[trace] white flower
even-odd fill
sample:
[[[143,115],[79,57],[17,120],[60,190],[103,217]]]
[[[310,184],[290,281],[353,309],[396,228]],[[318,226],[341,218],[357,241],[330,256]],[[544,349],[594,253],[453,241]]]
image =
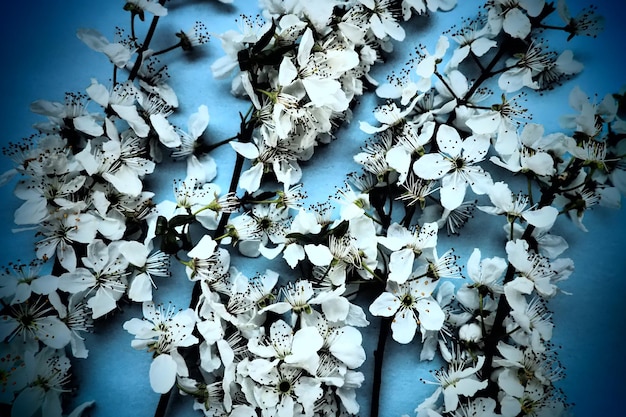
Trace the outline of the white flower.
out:
[[[377,128],[364,121],[360,121],[360,129],[366,133],[371,134],[382,132],[392,128],[396,128],[405,123],[407,115],[412,112],[417,102],[417,97],[406,107],[402,109],[398,107],[396,103],[392,101],[390,101],[382,105],[377,106],[374,111],[374,116],[381,124],[381,126]]]
[[[297,316],[304,314],[308,315],[313,313],[313,309],[310,305],[310,301],[314,296],[314,291],[311,281],[304,279],[300,279],[294,283],[290,283],[286,286],[281,288],[280,292],[282,301],[277,302],[269,305],[260,311],[272,311],[281,314],[291,311],[292,312],[291,323],[294,326]]]
[[[418,64],[415,70],[418,75],[424,78],[430,78],[434,74],[437,65],[441,60],[445,54],[449,46],[449,41],[447,37],[442,34],[438,39],[435,49],[435,53],[431,54],[426,51],[424,55]]]
[[[149,0],[126,0],[125,10],[128,10],[139,15],[140,19],[144,21],[144,10],[156,16],[161,17],[167,15],[167,9],[157,2]]]
[[[488,292],[492,297],[503,292],[501,281],[502,276],[508,265],[504,259],[497,257],[481,259],[481,251],[477,248],[475,248],[469,258],[466,266],[468,275],[472,282],[464,285],[457,290],[457,299],[467,308],[473,310],[478,310],[481,304],[480,297],[484,297],[484,292]],[[483,298],[483,308],[489,311],[489,299]]]
[[[369,194],[360,192],[355,192],[353,188],[349,184],[345,183],[343,187],[337,190],[338,198],[340,205],[340,212],[341,220],[349,220],[363,215],[366,209],[370,209]]]
[[[604,30],[605,19],[603,16],[596,14],[596,6],[592,5],[584,9],[575,17],[572,16],[565,0],[558,0],[557,2],[556,9],[559,16],[566,24],[566,29],[564,29],[570,33],[568,40],[569,40],[575,36],[586,36],[595,37]]]
[[[158,393],[167,393],[175,383],[177,375],[188,376],[188,371],[184,360],[177,350],[178,347],[188,347],[199,342],[193,333],[197,319],[196,313],[191,309],[177,311],[170,305],[165,311],[162,306],[157,306],[152,302],[144,302],[142,306],[144,319],[133,318],[125,322],[123,326],[125,330],[134,335],[135,339],[131,342],[131,346],[136,349],[147,349],[155,355],[150,368],[150,383],[153,390]]]
[[[522,117],[527,110],[518,105],[515,97],[509,99],[503,94],[501,103],[492,105],[490,110],[475,113],[467,118],[466,124],[474,134],[495,136],[496,140],[494,148],[498,153],[507,155],[513,153],[518,145],[517,136],[517,132],[518,118]]]
[[[473,135],[462,141],[457,130],[447,125],[441,125],[437,133],[437,142],[439,149],[439,153],[430,153],[423,156],[414,163],[413,170],[420,177],[426,179],[441,179],[441,187],[440,192],[442,205],[451,211],[462,204],[468,184],[476,194],[485,194],[492,184],[491,176],[476,164],[484,159],[490,146],[489,138],[484,135]]]
[[[319,363],[318,351],[322,348],[324,341],[318,330],[315,326],[309,327],[302,327],[296,331],[281,319],[271,324],[269,331],[269,337],[260,336],[262,337],[253,338],[248,341],[248,349],[254,354],[267,359],[278,358],[291,366],[304,369],[313,374],[314,374]]]
[[[124,68],[129,62],[134,51],[130,50],[127,46],[122,43],[116,42],[111,42],[103,35],[95,29],[88,29],[82,28],[77,31],[77,37],[93,50],[104,53],[109,59],[109,60],[119,68]]]
[[[536,227],[549,228],[553,225],[558,215],[558,210],[551,206],[546,206],[539,208],[535,206],[527,208],[530,199],[520,193],[516,196],[512,193],[509,187],[506,183],[500,181],[493,184],[492,188],[488,193],[490,200],[494,206],[477,206],[478,209],[489,214],[496,215],[506,215],[507,221],[512,224],[516,219],[521,219]]]
[[[410,19],[412,10],[413,9],[419,14],[423,14],[427,10],[434,13],[439,10],[444,11],[449,11],[455,7],[457,3],[457,0],[403,0],[402,2],[403,18],[406,22]]]
[[[88,142],[84,149],[76,155],[76,159],[90,176],[99,175],[114,186],[118,192],[136,196],[141,193],[143,186],[142,179],[144,175],[152,173],[156,163],[143,157],[145,149],[145,141],[129,130],[124,133],[120,141],[103,138]]]
[[[314,213],[300,209],[297,214],[293,217],[288,234],[296,234],[303,235],[311,233],[312,234],[316,234],[320,233],[322,226],[319,222],[317,217]],[[288,241],[283,252],[283,257],[291,268],[295,268],[299,261],[305,259],[306,253],[305,255],[304,246],[294,241]]]
[[[362,335],[357,329],[351,326],[343,326],[331,323],[320,315],[314,324],[323,339],[323,343],[320,355],[329,354],[348,368],[353,369],[360,367],[364,362],[366,358],[365,352],[362,346]]]
[[[505,287],[505,295],[512,308],[511,313],[512,320],[507,323],[506,328],[514,342],[523,346],[527,346],[537,353],[541,353],[546,351],[547,347],[544,342],[549,341],[552,337],[554,325],[551,320],[551,315],[546,308],[544,302],[541,298],[535,296],[528,302],[522,294],[506,284]]]
[[[88,113],[86,109],[88,102],[87,95],[80,93],[66,93],[65,99],[65,103],[52,102],[45,100],[37,100],[30,105],[30,110],[35,113],[47,116],[49,123],[45,124],[37,124],[36,127],[43,132],[56,133],[65,128],[79,131],[93,137],[97,137],[103,134],[104,130],[101,124],[99,115]],[[55,150],[56,154],[60,150]]]
[[[225,55],[215,61],[211,66],[211,71],[214,77],[218,79],[223,79],[230,75],[238,66],[238,53],[246,48],[247,45],[256,43],[261,37],[265,33],[272,27],[272,22],[264,22],[258,15],[256,19],[243,15],[238,21],[240,31],[229,30],[219,35],[222,47],[225,51]]]
[[[212,181],[215,177],[217,173],[216,164],[214,160],[208,153],[201,155],[197,155],[193,152],[199,147],[200,138],[208,126],[210,119],[207,105],[200,105],[196,113],[191,114],[188,120],[187,132],[179,132],[181,143],[180,147],[171,154],[175,158],[185,158],[187,165],[187,175],[185,180],[195,179],[197,183],[202,184]]]
[[[132,82],[128,81],[115,85],[110,91],[103,85],[92,79],[89,87],[87,87],[86,92],[92,100],[99,104],[105,109],[109,107],[122,119],[128,123],[138,137],[145,138],[150,131],[150,127],[146,122],[139,114],[135,104],[140,95],[139,91]],[[112,139],[113,122],[107,125],[107,133]]]
[[[75,269],[76,265],[76,255],[73,246],[73,242],[88,243],[93,241],[97,233],[98,224],[95,217],[88,213],[81,213],[75,209],[81,206],[76,206],[65,209],[61,208],[41,224],[40,234],[44,237],[36,243],[36,251],[38,258],[46,261],[53,258],[55,254],[60,263],[66,270],[71,271]]]
[[[410,231],[395,222],[387,229],[387,236],[383,236],[379,238],[380,243],[392,251],[389,261],[389,275],[388,279],[394,281],[400,285],[407,281],[413,271],[414,260],[426,251],[432,252],[437,245],[438,225],[435,223],[425,223],[419,230]]]
[[[87,304],[93,311],[93,318],[100,317],[116,308],[116,303],[124,294],[127,288],[128,262],[122,253],[123,241],[114,241],[108,245],[99,239],[95,239],[87,247],[87,256],[82,258],[84,267],[79,267],[74,270],[59,276],[59,289],[73,294],[87,290],[88,299]]]
[[[59,310],[59,315],[62,320],[68,327],[71,332],[71,338],[70,343],[72,355],[77,358],[88,358],[88,350],[85,344],[85,340],[80,333],[92,331],[93,323],[91,310],[85,302],[83,292],[70,295],[67,307],[60,308],[55,305],[55,309]]]
[[[555,235],[551,233],[549,228],[535,228],[531,236],[537,243],[539,253],[544,256],[550,259],[553,259],[562,254],[569,246],[566,240],[561,236]],[[513,240],[521,239],[525,229],[522,225],[515,223],[513,226]],[[508,225],[505,225],[506,233],[510,233],[510,229]]]
[[[548,259],[538,254],[529,252],[529,245],[525,240],[520,239],[507,242],[506,247],[509,262],[516,268],[518,275],[515,279],[506,285],[510,286],[523,293],[528,294],[532,291],[533,286],[542,297],[549,297],[556,294],[557,288],[552,281],[556,278],[556,273],[552,268]]]
[[[528,347],[523,347],[519,348],[500,341],[497,346],[499,352],[502,357],[494,357],[494,366],[503,368],[498,375],[498,383],[503,390],[509,395],[516,397],[521,397],[523,393],[525,384],[531,380],[536,380],[548,386],[558,379],[563,376],[563,371],[557,363],[553,362],[555,360],[544,353],[539,353]]]
[[[140,95],[138,102],[150,121],[152,127],[157,134],[160,143],[170,149],[179,147],[181,144],[181,139],[179,134],[172,124],[168,121],[167,117],[173,113],[173,107],[160,97],[154,94]]]
[[[53,201],[57,199],[64,199],[69,197],[82,188],[88,177],[75,173],[69,173],[65,174],[57,174],[53,176],[44,175],[26,178],[17,183],[14,191],[14,195],[25,202],[14,212],[14,221],[17,225],[36,224],[40,223],[47,219],[50,215],[48,201]]]
[[[510,395],[504,395],[500,401],[501,405],[501,415],[504,417],[513,417],[518,415],[522,410],[522,403],[524,406],[524,410],[530,415],[541,417],[554,417],[566,415],[566,410],[562,399],[554,394],[552,387],[547,387],[536,380],[530,380],[524,387],[523,392],[520,393],[519,397]]]
[[[490,4],[488,9],[489,23],[492,29],[492,33],[496,34],[502,29],[508,34],[515,38],[524,39],[530,34],[531,28],[531,23],[529,17],[535,17],[539,15],[543,9],[545,4],[545,0],[496,0]]]
[[[343,73],[358,65],[359,57],[356,52],[347,48],[339,49],[329,49],[322,52],[313,52],[315,41],[311,29],[307,28],[302,36],[295,61],[290,57],[286,57],[282,60],[279,70],[278,83],[283,86],[289,86],[295,82],[301,82],[303,87],[314,106],[319,107],[327,106],[336,111],[343,111],[347,108],[349,101],[338,79]]]
[[[18,304],[27,301],[34,292],[36,294],[47,295],[57,290],[57,277],[50,275],[41,275],[40,271],[42,264],[36,260],[27,265],[19,263],[14,263],[0,272],[0,299],[10,298],[9,304]]]
[[[313,416],[314,402],[323,395],[320,381],[304,374],[302,369],[283,363],[278,364],[278,360],[270,361],[263,359],[243,360],[237,365],[237,373],[242,385],[242,389],[246,395],[246,399],[261,408],[263,415],[272,415],[276,417],[286,417],[301,415],[309,417]]]
[[[442,393],[444,397],[444,412],[450,412],[455,411],[459,405],[459,396],[472,397],[478,391],[487,387],[487,380],[479,380],[476,375],[482,367],[486,357],[479,355],[476,359],[476,363],[471,359],[464,357],[459,348],[450,352],[444,352],[444,357],[448,363],[448,369],[443,368],[435,372],[436,384],[440,385],[432,396],[437,399]],[[430,381],[424,381],[427,383],[434,383]]]
[[[150,254],[150,249],[151,245],[145,245],[139,242],[133,241],[127,241],[123,243],[122,255],[134,266],[137,267],[137,272],[130,280],[128,291],[128,295],[131,300],[139,302],[152,301],[152,288],[156,286],[152,277],[157,276],[165,277],[170,275],[169,270],[169,255],[159,251]]]
[[[357,0],[368,9],[370,28],[376,37],[380,39],[389,36],[398,41],[404,40],[405,36],[405,32],[401,25],[397,22],[398,18],[398,10],[393,7],[395,7],[394,2],[387,0]]]
[[[470,21],[467,25],[463,27],[455,33],[452,33],[450,36],[458,45],[449,61],[448,68],[453,69],[457,68],[461,62],[471,54],[477,57],[483,56],[492,48],[497,47],[497,42],[491,38],[490,28],[483,19],[478,18]]]
[[[215,283],[227,274],[230,264],[230,253],[226,250],[218,247],[217,242],[212,239],[210,235],[203,235],[199,242],[188,252],[189,261],[185,263],[186,267],[185,271],[189,279],[193,281],[199,280],[205,281],[209,284]]]
[[[21,304],[12,305],[8,311],[8,315],[0,316],[0,340],[12,341],[16,339],[13,343],[21,343],[23,351],[29,351],[36,352],[39,348],[39,341],[43,342],[45,345],[55,349],[61,349],[70,344],[71,334],[66,324],[62,322],[56,314],[49,314],[54,310],[44,298],[40,297],[34,300],[30,299]]]
[[[565,135],[559,133],[543,136],[544,129],[543,125],[533,123],[529,123],[523,126],[522,132],[518,136],[518,146],[514,148],[509,155],[502,154],[499,158],[493,155],[490,159],[491,162],[508,170],[514,172],[533,172],[540,176],[546,176],[555,174],[554,160],[549,152],[557,144],[565,140]]]
[[[40,410],[42,417],[57,417],[62,415],[61,394],[70,390],[66,386],[70,377],[69,371],[70,367],[70,361],[60,350],[56,350],[49,347],[45,347],[35,355],[31,352],[25,352],[24,356],[25,372],[27,380],[27,386],[19,393],[12,406],[11,417],[30,417]]]
[[[370,312],[377,316],[389,317],[394,316],[391,326],[392,336],[397,342],[405,344],[411,342],[419,325],[421,333],[428,330],[441,330],[445,317],[444,312],[431,295],[436,286],[432,279],[427,277],[408,281],[403,284],[398,284],[392,281],[388,281],[386,291],[379,295],[369,307]]]
[[[570,115],[564,115],[559,120],[562,127],[585,133],[591,138],[596,138],[600,131],[602,124],[597,124],[598,116],[606,123],[611,123],[615,118],[617,110],[617,103],[611,94],[606,94],[600,103],[592,102],[587,94],[578,86],[575,86],[571,91],[568,99],[570,107],[575,110],[578,114]]]

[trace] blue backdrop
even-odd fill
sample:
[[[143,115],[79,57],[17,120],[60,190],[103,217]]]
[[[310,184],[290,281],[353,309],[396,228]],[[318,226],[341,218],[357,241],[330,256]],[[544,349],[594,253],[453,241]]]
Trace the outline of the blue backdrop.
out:
[[[549,304],[556,324],[553,341],[559,347],[559,356],[566,369],[567,378],[558,384],[575,404],[574,413],[580,416],[623,416],[626,363],[624,356],[624,298],[626,294],[626,258],[624,251],[626,220],[623,210],[612,210],[598,207],[586,214],[585,221],[589,233],[575,229],[567,219],[559,219],[554,231],[566,237],[571,246],[564,255],[574,259],[576,267],[573,277],[560,286],[573,295],[558,297]],[[62,101],[65,92],[84,91],[93,77],[106,84],[113,72],[104,57],[86,47],[74,34],[79,27],[95,28],[111,40],[115,26],[127,27],[127,14],[122,10],[123,0],[13,2],[12,11],[1,16],[3,75],[0,79],[2,126],[1,145],[34,134],[31,124],[43,120],[28,111],[30,102],[39,99]],[[148,381],[150,355],[130,348],[131,337],[120,325],[129,318],[142,316],[138,306],[126,306],[113,319],[98,324],[94,333],[87,336],[89,359],[75,361],[73,374],[80,388],[74,398],[75,404],[92,399],[96,401],[92,416],[151,417],[160,396],[151,391]],[[606,30],[596,39],[575,39],[567,45],[585,65],[585,70],[559,90],[542,96],[530,94],[528,105],[535,117],[533,121],[546,124],[546,133],[558,130],[558,116],[571,111],[567,104],[567,93],[577,84],[586,92],[601,97],[620,88],[626,81],[624,66],[625,12],[610,0],[596,2],[600,13],[606,17]],[[248,105],[231,97],[229,80],[213,80],[209,65],[222,55],[219,39],[214,35],[209,43],[190,59],[177,51],[162,60],[176,60],[170,67],[173,87],[181,99],[180,116],[174,120],[185,127],[187,117],[201,104],[208,105],[211,120],[206,134],[216,139],[232,136],[238,129],[236,114]],[[382,417],[413,415],[413,408],[435,388],[418,382],[435,364],[420,364],[418,342],[402,346],[389,340],[383,380]],[[311,202],[325,200],[343,180],[345,174],[357,168],[351,158],[367,136],[354,124],[338,133],[338,140],[320,149],[313,163],[305,164],[303,181]],[[232,7],[213,2],[172,2],[169,15],[158,28],[155,44],[168,45],[164,35],[190,27],[195,20],[202,20],[211,32],[218,33],[237,28],[235,18],[241,13],[257,14],[255,1],[236,0]],[[464,16],[474,16],[478,0],[461,1],[453,12],[433,15],[430,19],[420,19],[407,30],[409,35],[404,43],[396,45],[396,52],[388,64],[374,69],[373,76],[382,81],[392,68],[399,68],[419,42],[432,50],[439,34]],[[20,203],[12,194],[13,182],[0,189],[0,265],[18,259],[26,262],[33,256],[31,232],[12,233],[13,213]],[[161,282],[156,298],[160,301],[172,301],[179,307],[187,307],[190,288],[184,273]],[[378,331],[376,318],[369,317],[373,325],[364,331],[367,360],[361,370],[371,376],[373,351]],[[159,175],[158,187],[164,198],[171,198],[171,178],[182,178],[182,167],[174,166]],[[362,98],[353,119],[374,122],[371,111],[376,99],[370,96]],[[189,401],[177,400],[172,405],[171,416],[196,416]],[[483,220],[491,220],[478,214],[476,221],[465,230],[463,236],[485,236]],[[358,393],[364,416],[369,413],[371,383],[367,380]],[[475,244],[463,239],[450,242],[464,261],[469,256]],[[502,253],[501,242],[492,240],[484,243],[483,257]],[[233,150],[224,148],[215,155],[220,165],[229,166],[234,160]],[[265,268],[268,264],[246,263],[241,269],[252,274]],[[568,1],[574,14],[586,4],[583,0]],[[2,171],[8,168],[10,161],[0,157]],[[228,169],[217,181],[227,184]],[[499,223],[490,232],[500,237]],[[287,268],[271,266],[281,272],[288,272]],[[442,248],[449,244],[442,238]]]

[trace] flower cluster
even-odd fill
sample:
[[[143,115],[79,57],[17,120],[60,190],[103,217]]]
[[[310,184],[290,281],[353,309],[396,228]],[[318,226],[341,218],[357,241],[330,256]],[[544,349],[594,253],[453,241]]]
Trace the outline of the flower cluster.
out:
[[[573,18],[564,2],[489,0],[477,16],[441,35],[433,49],[420,44],[405,69],[380,83],[369,74],[406,36],[404,23],[415,16],[453,9],[456,0],[261,1],[262,15],[239,17],[239,29],[217,35],[225,53],[210,66],[215,78],[229,80],[232,93],[249,104],[249,110],[239,114],[239,133],[220,142],[208,143],[203,136],[210,122],[208,107],[200,104],[181,128],[172,121],[180,102],[158,57],[176,48],[189,53],[208,41],[209,33],[201,22],[172,35],[173,45],[157,51],[149,46],[159,19],[168,15],[166,1],[128,0],[123,8],[130,14],[131,34],[112,41],[93,29],[80,29],[77,35],[88,47],[105,55],[116,75],[107,84],[93,78],[83,92],[68,93],[64,102],[37,100],[30,109],[47,120],[36,125],[37,135],[3,149],[15,166],[1,177],[4,183],[19,175],[14,194],[23,202],[14,215],[20,229],[34,231],[34,259],[30,264],[12,263],[3,271],[0,283],[2,358],[2,404],[9,404],[12,416],[62,416],[62,395],[70,390],[70,358],[88,358],[85,334],[125,303],[140,303],[144,317],[124,321],[132,348],[150,352],[149,384],[164,400],[174,390],[193,399],[193,408],[207,416],[266,417],[358,415],[357,391],[368,377],[359,369],[366,359],[361,331],[374,318],[382,328],[375,366],[380,371],[387,334],[400,345],[418,341],[424,362],[440,356],[447,364],[422,382],[437,385],[435,392],[416,407],[417,416],[498,415],[557,415],[570,405],[553,383],[564,375],[551,342],[553,327],[546,301],[562,292],[558,285],[574,271],[565,239],[550,232],[560,214],[566,214],[582,230],[585,211],[596,204],[618,208],[626,190],[625,123],[619,116],[624,95],[607,96],[598,104],[576,87],[569,97],[574,114],[562,117],[563,132],[546,134],[542,125],[531,122],[522,96],[558,87],[583,69],[570,50],[551,51],[543,34],[558,29],[570,36],[595,36],[603,24],[592,8]],[[361,120],[360,129],[371,137],[352,158],[362,170],[351,174],[328,203],[305,205],[303,162],[314,160],[318,146],[340,146],[338,127],[350,120],[359,97],[370,90],[384,101],[373,110],[374,122]],[[440,249],[440,229],[455,237],[474,215],[503,222],[501,253],[486,257],[475,247],[462,274],[461,258],[453,248]],[[193,288],[188,307],[157,303],[158,282],[166,278],[187,281]],[[173,179],[172,197],[156,196],[146,181],[165,162],[184,163],[184,177]],[[214,150],[227,143],[235,159],[229,189],[218,185]],[[284,263],[291,273],[281,277],[272,267],[251,276],[233,261],[240,256]],[[142,43],[136,35],[136,24],[153,18]],[[70,415],[79,416],[92,402],[80,404]],[[381,382],[374,377],[374,396],[378,396]],[[161,401],[156,415],[164,414],[167,401]],[[565,22],[560,28],[550,20],[556,16]]]

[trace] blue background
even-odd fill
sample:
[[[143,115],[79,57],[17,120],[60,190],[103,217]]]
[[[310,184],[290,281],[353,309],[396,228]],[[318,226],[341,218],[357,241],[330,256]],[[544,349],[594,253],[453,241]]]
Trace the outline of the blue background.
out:
[[[549,303],[555,323],[553,342],[559,347],[559,357],[566,369],[567,378],[557,384],[575,404],[574,414],[581,416],[595,415],[622,416],[626,369],[624,354],[624,297],[626,293],[624,242],[626,223],[623,211],[596,207],[585,216],[588,234],[575,229],[567,219],[559,219],[554,232],[564,236],[571,245],[564,255],[575,260],[576,270],[572,277],[561,285],[571,296],[560,295]],[[63,101],[64,92],[83,91],[94,77],[106,85],[111,75],[111,67],[103,56],[89,49],[75,37],[78,27],[95,28],[112,40],[115,25],[127,28],[127,14],[122,10],[123,0],[65,1],[12,2],[12,12],[1,15],[3,75],[0,79],[0,111],[3,129],[0,141],[2,145],[34,133],[30,125],[43,119],[29,112],[29,104],[36,99]],[[112,320],[98,323],[94,333],[87,336],[89,359],[74,361],[73,373],[80,388],[74,398],[75,404],[92,399],[97,401],[92,416],[152,416],[159,398],[148,386],[150,355],[130,348],[131,336],[120,327],[125,320],[142,316],[138,305],[124,305]],[[586,67],[584,72],[558,90],[540,97],[530,93],[528,105],[535,116],[533,121],[546,124],[546,132],[558,131],[558,116],[571,112],[567,104],[567,94],[575,84],[591,95],[615,92],[626,83],[623,42],[626,37],[625,12],[610,1],[595,2],[606,19],[606,30],[596,39],[580,38],[566,44]],[[180,113],[173,119],[182,127],[186,127],[186,119],[201,104],[208,105],[211,120],[205,136],[214,140],[231,136],[237,132],[237,112],[246,110],[248,104],[231,97],[229,80],[213,80],[209,68],[212,62],[223,55],[218,38],[213,36],[210,42],[191,58],[178,51],[164,57],[162,61],[177,61],[170,65],[170,73],[176,76],[171,83],[181,100]],[[419,344],[399,345],[390,340],[387,345],[381,406],[381,417],[413,415],[413,408],[435,389],[418,383],[436,364],[419,364]],[[338,140],[326,147],[319,148],[312,163],[304,165],[303,181],[311,202],[325,200],[344,179],[345,174],[358,168],[351,158],[366,137],[355,123],[337,133]],[[170,42],[165,35],[190,27],[196,19],[202,20],[214,34],[237,28],[235,19],[240,13],[257,14],[255,1],[235,0],[235,6],[225,6],[209,0],[197,5],[178,0],[169,5],[170,14],[159,23],[154,45],[168,46]],[[418,19],[405,26],[409,35],[403,44],[396,44],[396,52],[386,65],[377,67],[372,74],[381,82],[392,68],[399,69],[415,46],[422,42],[431,52],[439,34],[465,16],[473,17],[480,2],[460,0],[461,5],[451,12]],[[0,190],[3,203],[0,207],[0,265],[16,259],[27,261],[34,255],[32,232],[12,233],[13,213],[20,203],[12,194],[15,181]],[[478,213],[457,241],[440,238],[440,252],[453,245],[464,263],[475,245],[480,245],[484,256],[502,255],[503,242],[499,222]],[[172,301],[179,307],[187,307],[190,286],[180,270],[171,279],[158,281],[157,301]],[[370,317],[372,325],[363,331],[368,359],[360,370],[370,376],[378,321]],[[163,197],[171,199],[171,179],[183,177],[183,166],[172,166],[158,177],[157,187]],[[218,181],[226,187],[234,154],[229,147],[217,151],[215,158],[225,169],[218,172]],[[361,99],[354,116],[355,120],[374,121],[371,110],[376,100],[371,95]],[[172,403],[171,416],[197,416],[188,401],[178,399]],[[369,413],[371,383],[367,380],[358,393],[363,416]],[[233,263],[250,275],[271,266],[261,261],[240,263],[236,256]],[[574,15],[587,3],[578,1],[568,1]],[[285,266],[272,264],[272,268],[287,276],[291,273]],[[0,156],[1,172],[10,167],[10,161]]]

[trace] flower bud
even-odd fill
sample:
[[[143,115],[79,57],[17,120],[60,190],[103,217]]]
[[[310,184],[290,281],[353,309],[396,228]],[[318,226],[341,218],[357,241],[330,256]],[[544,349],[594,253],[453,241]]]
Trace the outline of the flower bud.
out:
[[[475,343],[479,341],[482,337],[482,331],[479,325],[475,323],[468,323],[460,327],[459,331],[459,335],[460,339],[467,342],[471,342]]]

